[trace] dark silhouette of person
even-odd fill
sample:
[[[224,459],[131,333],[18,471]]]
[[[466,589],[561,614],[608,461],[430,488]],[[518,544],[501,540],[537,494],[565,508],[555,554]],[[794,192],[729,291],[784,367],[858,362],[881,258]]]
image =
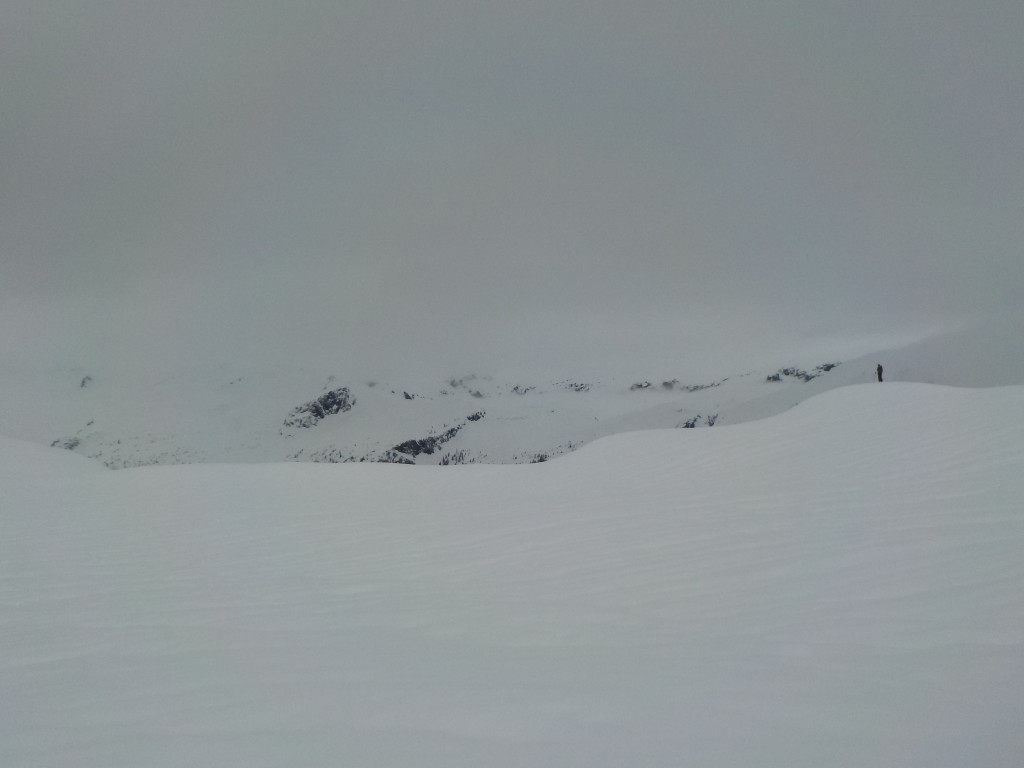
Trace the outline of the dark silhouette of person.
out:
[[[880,364],[878,364],[876,369],[878,382],[883,382],[883,366]]]

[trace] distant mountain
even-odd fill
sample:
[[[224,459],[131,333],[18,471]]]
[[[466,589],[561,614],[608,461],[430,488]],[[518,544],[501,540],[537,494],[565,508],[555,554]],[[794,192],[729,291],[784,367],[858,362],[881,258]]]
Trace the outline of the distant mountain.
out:
[[[37,422],[25,417],[6,434],[69,449],[115,468],[156,464],[287,461],[338,462],[387,462],[411,464],[526,463],[548,460],[604,435],[640,429],[707,427],[733,421],[732,412],[742,405],[741,419],[773,413],[841,381],[834,375],[842,367],[832,363],[807,370],[788,367],[781,371],[750,372],[712,382],[637,379],[629,381],[568,379],[552,381],[502,380],[487,375],[468,375],[420,385],[296,371],[265,371],[241,375],[214,373],[141,378],[114,377],[101,371],[51,373],[48,380],[27,386],[22,414],[47,414]],[[827,375],[837,382],[825,384]]]
[[[114,468],[159,464],[290,461],[329,462],[386,462],[426,465],[542,462],[601,437],[633,430],[699,428],[734,424],[775,415],[812,396],[840,386],[875,381],[875,364],[884,364],[886,382],[913,381],[967,386],[1024,383],[1017,329],[1006,328],[1001,335],[987,328],[932,338],[899,350],[879,352],[852,360],[784,360],[775,368],[745,371],[716,380],[656,377],[532,380],[471,374],[435,381],[366,379],[357,373],[280,369],[244,372],[222,369],[159,375],[124,376],[101,370],[4,371],[0,382],[6,395],[0,405],[0,435],[63,447]]]

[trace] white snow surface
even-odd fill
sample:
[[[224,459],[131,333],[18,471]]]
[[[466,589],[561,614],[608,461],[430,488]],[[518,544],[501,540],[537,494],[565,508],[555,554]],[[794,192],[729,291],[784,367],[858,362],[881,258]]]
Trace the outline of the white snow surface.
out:
[[[918,383],[837,387],[770,419],[708,429],[631,432],[601,439],[545,464],[413,467],[384,464],[277,464],[154,466],[112,472],[74,453],[4,438],[0,446],[0,766],[215,766],[539,766],[1000,767],[1023,764],[1024,743],[1024,386],[965,389]]]

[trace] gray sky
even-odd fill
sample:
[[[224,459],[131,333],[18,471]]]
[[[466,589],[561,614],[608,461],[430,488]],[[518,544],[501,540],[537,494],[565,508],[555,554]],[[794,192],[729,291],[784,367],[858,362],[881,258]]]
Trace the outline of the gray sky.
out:
[[[670,373],[808,343],[900,333],[1018,305],[1024,282],[1024,5],[1018,0],[746,0],[670,1],[254,0],[5,0],[0,10],[0,315],[5,359],[151,366],[221,358],[242,363],[335,361],[338,368],[408,367],[567,366],[594,358],[607,362],[662,361]]]

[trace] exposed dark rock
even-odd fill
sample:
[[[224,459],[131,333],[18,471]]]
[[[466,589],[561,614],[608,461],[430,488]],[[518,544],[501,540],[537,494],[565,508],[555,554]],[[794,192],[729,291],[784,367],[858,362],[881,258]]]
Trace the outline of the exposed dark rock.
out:
[[[387,450],[375,460],[379,463],[390,463],[410,465],[414,465],[415,461],[407,456],[392,450]],[[365,458],[360,461],[365,461]]]
[[[391,451],[399,453],[408,457],[415,457],[421,454],[432,455],[440,446],[454,438],[466,425],[466,423],[479,421],[486,415],[486,411],[481,410],[466,417],[467,421],[449,428],[437,434],[431,434],[424,438],[408,440],[392,447]],[[442,460],[442,463],[463,463],[459,461],[453,462],[451,457],[458,457],[458,452],[447,455],[448,461]]]
[[[766,377],[766,382],[780,382],[783,376],[795,378],[806,383],[830,371],[841,363],[828,363],[817,366],[812,374],[794,367],[790,367],[781,369],[776,373]]]
[[[327,416],[349,411],[357,401],[351,394],[348,388],[343,387],[326,393],[318,398],[295,408],[284,421],[284,427],[311,428]]]
[[[431,455],[442,444],[452,439],[461,429],[463,425],[457,425],[439,434],[433,435],[429,435],[425,438],[419,439],[411,439],[397,445],[393,446],[392,450],[408,456],[413,457],[423,454]]]
[[[782,374],[793,377],[805,382],[808,382],[816,377],[814,374],[810,374],[802,370],[794,368],[787,368],[782,371]]]
[[[782,368],[775,374],[770,375],[766,378],[766,382],[777,382],[781,381],[783,376],[797,379],[806,382],[813,380],[816,376],[800,369],[794,367]]]
[[[439,466],[445,466],[475,463],[475,459],[471,458],[467,450],[463,449],[455,452],[445,454],[439,462]]]
[[[726,379],[721,380],[723,381],[713,382],[709,384],[688,385],[681,388],[691,393],[720,386]]]
[[[699,426],[702,416],[699,414],[683,422],[678,426],[681,428],[693,429]],[[710,427],[714,426],[718,418],[718,413],[703,417],[706,426]]]
[[[692,393],[712,388],[717,387],[724,383],[727,379],[706,384],[686,385],[681,384],[677,378],[672,380],[662,382],[662,388],[666,390],[678,390]],[[647,389],[651,385],[647,382],[640,382],[632,386],[631,389]]]

